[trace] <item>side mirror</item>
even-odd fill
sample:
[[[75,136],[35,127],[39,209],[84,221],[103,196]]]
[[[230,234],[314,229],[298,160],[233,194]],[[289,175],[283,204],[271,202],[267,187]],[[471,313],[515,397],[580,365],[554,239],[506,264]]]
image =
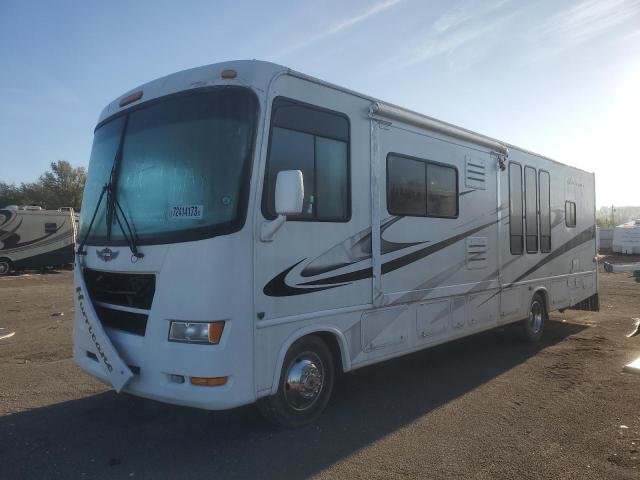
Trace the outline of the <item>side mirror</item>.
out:
[[[275,209],[277,214],[286,216],[288,215],[301,214],[303,206],[304,191],[303,176],[301,170],[289,170],[285,171],[281,171],[277,174],[275,193]]]
[[[275,196],[275,207],[278,217],[271,221],[266,221],[262,223],[260,233],[260,239],[265,242],[270,242],[274,240],[276,232],[285,224],[287,215],[301,214],[303,208],[304,190],[303,175],[300,170],[279,171],[276,181]]]

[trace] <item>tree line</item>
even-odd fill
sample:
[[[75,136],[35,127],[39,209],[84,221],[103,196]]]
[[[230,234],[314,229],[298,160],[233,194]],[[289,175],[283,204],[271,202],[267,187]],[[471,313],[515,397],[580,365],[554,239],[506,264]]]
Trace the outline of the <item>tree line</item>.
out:
[[[86,171],[84,167],[72,167],[70,163],[64,160],[50,163],[50,169],[44,172],[37,181],[31,183],[9,184],[0,180],[0,208],[10,205],[35,205],[40,206],[44,209],[57,209],[63,207],[71,207],[78,211],[81,206],[83,192],[86,180]]]

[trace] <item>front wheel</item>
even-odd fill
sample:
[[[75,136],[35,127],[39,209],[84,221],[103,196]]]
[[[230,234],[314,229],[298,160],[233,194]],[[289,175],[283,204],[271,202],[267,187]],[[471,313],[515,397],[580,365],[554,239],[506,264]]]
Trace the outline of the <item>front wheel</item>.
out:
[[[548,317],[546,306],[543,297],[537,292],[533,297],[531,303],[528,317],[521,322],[522,334],[522,338],[526,341],[534,343],[539,341],[541,339],[545,324]]]
[[[280,377],[278,390],[275,395],[264,397],[258,400],[258,407],[265,418],[276,425],[292,428],[296,428],[311,423],[322,413],[330,398],[335,378],[334,363],[331,352],[323,340],[316,336],[311,335],[298,340],[291,346],[284,359]]]

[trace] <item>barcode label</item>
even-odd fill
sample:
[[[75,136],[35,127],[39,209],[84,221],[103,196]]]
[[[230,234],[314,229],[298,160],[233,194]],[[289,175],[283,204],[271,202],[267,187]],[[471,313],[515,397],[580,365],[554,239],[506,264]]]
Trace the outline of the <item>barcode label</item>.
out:
[[[203,205],[177,205],[169,207],[169,219],[201,219],[203,216]]]

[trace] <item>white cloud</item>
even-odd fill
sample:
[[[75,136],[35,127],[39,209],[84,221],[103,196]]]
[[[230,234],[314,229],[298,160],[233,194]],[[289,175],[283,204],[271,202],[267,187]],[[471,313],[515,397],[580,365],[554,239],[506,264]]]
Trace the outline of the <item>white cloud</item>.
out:
[[[533,49],[528,58],[532,61],[539,60],[560,53],[584,43],[640,14],[640,0],[587,0],[572,6],[550,17],[537,27],[533,28],[526,37],[533,45]]]
[[[404,0],[384,0],[374,4],[370,8],[363,12],[353,16],[341,19],[332,26],[318,34],[310,36],[304,40],[296,44],[290,46],[270,56],[275,59],[285,56],[319,42],[327,38],[342,32],[359,24],[378,14],[395,6]]]
[[[496,0],[492,2],[485,1],[481,5],[481,10],[475,9],[476,2],[472,0],[460,4],[440,17],[432,26],[433,31],[439,34],[442,34],[463,24],[483,14],[497,9],[507,4],[511,0]]]
[[[508,4],[510,0],[496,0],[491,2],[484,2],[468,1],[461,3],[438,18],[425,33],[421,33],[409,43],[416,45],[413,49],[406,49],[397,56],[388,60],[384,64],[385,68],[407,68],[440,56],[448,56],[451,66],[459,70],[467,68],[480,60],[490,52],[497,43],[498,34],[519,11],[508,13],[500,12],[501,8]]]

